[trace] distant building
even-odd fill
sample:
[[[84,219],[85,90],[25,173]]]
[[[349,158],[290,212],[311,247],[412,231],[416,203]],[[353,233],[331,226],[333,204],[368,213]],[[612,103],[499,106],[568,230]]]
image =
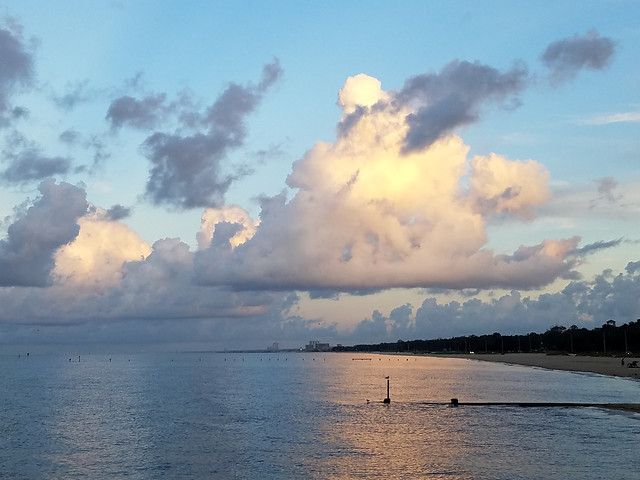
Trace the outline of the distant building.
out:
[[[279,351],[279,344],[278,342],[274,342],[270,348],[269,346],[267,350],[270,351],[276,352]]]
[[[314,341],[310,341],[305,347],[305,351],[310,352],[325,352],[330,350],[330,345],[327,343],[322,343],[316,340]]]

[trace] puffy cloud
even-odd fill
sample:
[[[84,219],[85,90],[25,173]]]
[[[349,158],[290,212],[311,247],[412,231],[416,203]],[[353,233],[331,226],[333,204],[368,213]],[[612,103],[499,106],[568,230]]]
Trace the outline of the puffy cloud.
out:
[[[207,248],[210,244],[217,226],[223,223],[233,224],[241,226],[232,237],[228,239],[231,247],[234,248],[250,239],[254,235],[259,222],[254,222],[247,211],[238,206],[224,206],[216,209],[212,208],[206,210],[202,213],[200,230],[197,234],[197,241],[200,249]]]
[[[113,221],[106,210],[97,208],[77,221],[81,229],[76,238],[70,243],[60,248],[55,255],[55,267],[53,274],[56,283],[65,285],[80,290],[103,292],[106,288],[119,285],[124,275],[124,267],[126,262],[144,260],[151,252],[151,247],[140,239],[138,235],[121,222]]]
[[[549,174],[544,166],[532,160],[524,161],[511,161],[499,155],[493,154],[487,157],[477,156],[472,160],[470,173],[471,185],[471,198],[480,212],[484,214],[496,213],[500,214],[508,212],[527,218],[533,217],[535,213],[534,208],[547,202],[550,194],[548,186]]]
[[[283,296],[260,292],[231,292],[228,288],[197,285],[193,280],[194,255],[186,244],[175,238],[159,240],[151,248],[124,224],[110,220],[104,210],[97,208],[79,220],[80,230],[75,241],[57,250],[55,254],[55,266],[51,275],[53,281],[48,288],[0,288],[0,322],[23,324],[55,325],[72,323],[97,325],[94,329],[109,331],[111,322],[121,321],[121,331],[128,331],[132,328],[146,330],[137,321],[159,322],[170,319],[180,325],[180,320],[188,321],[270,316],[271,305]],[[168,332],[173,332],[175,328],[164,324]],[[165,334],[154,332],[161,337],[167,339]]]
[[[232,83],[207,110],[204,115],[182,115],[183,119],[189,117],[189,124],[199,124],[205,131],[199,131],[187,136],[157,132],[148,137],[144,143],[144,152],[153,165],[146,188],[146,195],[155,204],[165,204],[179,208],[214,207],[222,205],[225,193],[234,179],[234,175],[222,175],[221,164],[230,150],[241,146],[247,134],[245,123],[246,117],[255,110],[269,88],[278,80],[282,73],[278,60],[264,66],[262,78],[258,85],[243,86]],[[135,118],[140,119],[139,113]]]
[[[50,284],[50,273],[54,265],[54,256],[58,248],[71,242],[76,238],[80,229],[78,221],[86,212],[88,206],[85,192],[79,188],[64,182],[57,184],[51,179],[40,183],[39,190],[42,196],[25,212],[27,213],[8,227],[7,239],[0,241],[0,286],[33,286],[42,287]]]
[[[543,64],[550,69],[552,83],[559,83],[573,79],[582,69],[602,70],[609,64],[615,50],[615,43],[609,37],[601,37],[596,30],[591,30],[583,35],[577,34],[570,38],[562,39],[552,43],[546,48],[541,57]]]
[[[5,116],[11,110],[10,97],[17,88],[27,86],[33,82],[33,62],[32,55],[22,35],[21,27],[12,21],[10,24],[0,29],[0,57],[2,61],[0,68],[0,126],[7,120]]]
[[[315,289],[352,290],[374,288],[429,286],[451,288],[505,286],[533,287],[546,284],[570,271],[577,240],[547,240],[533,247],[522,247],[513,254],[496,256],[486,248],[487,238],[484,226],[487,215],[510,213],[531,217],[534,208],[546,199],[548,174],[536,161],[510,162],[499,156],[473,159],[468,173],[467,148],[459,137],[451,135],[438,140],[427,149],[405,152],[405,139],[412,126],[405,120],[412,112],[410,104],[395,109],[377,108],[386,95],[370,77],[361,75],[348,80],[340,95],[344,118],[359,111],[358,119],[333,144],[319,143],[294,164],[286,183],[298,191],[288,203],[281,195],[263,203],[260,225],[251,239],[233,249],[227,248],[216,262],[207,250],[199,252],[198,275],[202,282],[216,284],[230,283],[236,288]],[[468,174],[472,183],[469,192],[461,187]],[[363,94],[357,93],[359,84],[363,86]]]
[[[360,74],[348,78],[339,93],[339,97],[338,104],[342,107],[344,115],[349,115],[356,111],[359,107],[370,107],[381,101],[388,101],[391,97],[387,92],[383,91],[379,80],[364,74]]]
[[[111,289],[103,301],[105,306],[109,311],[102,314],[111,318],[145,318],[149,319],[168,318],[180,319],[201,318],[225,318],[255,316],[265,313],[274,299],[273,295],[259,292],[253,293],[231,292],[225,287],[215,288],[195,284],[193,277],[194,255],[186,244],[175,238],[168,238],[154,243],[151,254],[143,261],[125,263],[124,276],[118,288]]]

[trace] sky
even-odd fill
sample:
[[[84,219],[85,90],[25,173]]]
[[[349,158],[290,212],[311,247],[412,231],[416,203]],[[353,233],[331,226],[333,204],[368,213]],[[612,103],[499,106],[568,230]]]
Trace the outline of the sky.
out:
[[[0,11],[0,352],[208,349],[298,348],[312,340],[345,345],[468,335],[540,333],[555,325],[595,328],[612,319],[620,325],[640,318],[640,25],[640,0],[536,2],[405,1],[291,2],[66,1],[52,9],[42,1],[8,2]]]

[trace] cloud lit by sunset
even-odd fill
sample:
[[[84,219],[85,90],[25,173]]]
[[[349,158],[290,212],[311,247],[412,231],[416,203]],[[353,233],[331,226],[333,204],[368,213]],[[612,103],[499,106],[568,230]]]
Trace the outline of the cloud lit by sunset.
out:
[[[572,262],[562,240],[539,239],[557,247],[520,248],[518,256],[497,256],[489,249],[485,223],[488,216],[508,213],[531,219],[536,207],[546,202],[549,196],[548,171],[534,160],[510,160],[498,155],[468,159],[468,148],[457,135],[448,134],[422,150],[404,153],[403,149],[409,129],[406,119],[413,113],[408,106],[397,108],[394,94],[380,90],[380,81],[361,74],[349,78],[338,94],[344,118],[358,114],[333,144],[318,143],[295,163],[287,181],[296,194],[290,201],[270,206],[263,216],[257,234],[222,262],[207,259],[212,265],[201,267],[199,280],[205,283],[233,285],[238,288],[310,289],[356,290],[362,288],[417,287],[473,288],[543,286],[571,269]]]

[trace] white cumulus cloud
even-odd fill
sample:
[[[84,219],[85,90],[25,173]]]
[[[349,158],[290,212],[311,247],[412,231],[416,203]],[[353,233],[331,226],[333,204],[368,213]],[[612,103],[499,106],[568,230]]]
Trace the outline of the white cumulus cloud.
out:
[[[264,288],[283,289],[354,289],[426,286],[442,287],[541,286],[568,272],[573,264],[571,253],[579,239],[561,240],[540,239],[539,245],[521,247],[512,255],[496,255],[487,247],[486,220],[490,215],[511,213],[529,219],[548,196],[548,171],[534,160],[512,161],[497,155],[467,159],[468,148],[458,136],[451,134],[442,137],[423,149],[406,152],[405,142],[410,126],[407,120],[413,114],[410,103],[394,102],[393,94],[382,91],[378,81],[364,74],[349,78],[340,92],[339,103],[344,109],[337,140],[333,143],[319,142],[294,164],[286,183],[297,192],[290,201],[277,197],[263,203],[261,222],[254,235],[232,251],[229,245],[219,257],[207,251],[199,252],[198,273],[202,283],[229,284],[240,289]],[[241,228],[227,232],[223,242],[234,237]],[[221,252],[219,241],[215,251]]]

